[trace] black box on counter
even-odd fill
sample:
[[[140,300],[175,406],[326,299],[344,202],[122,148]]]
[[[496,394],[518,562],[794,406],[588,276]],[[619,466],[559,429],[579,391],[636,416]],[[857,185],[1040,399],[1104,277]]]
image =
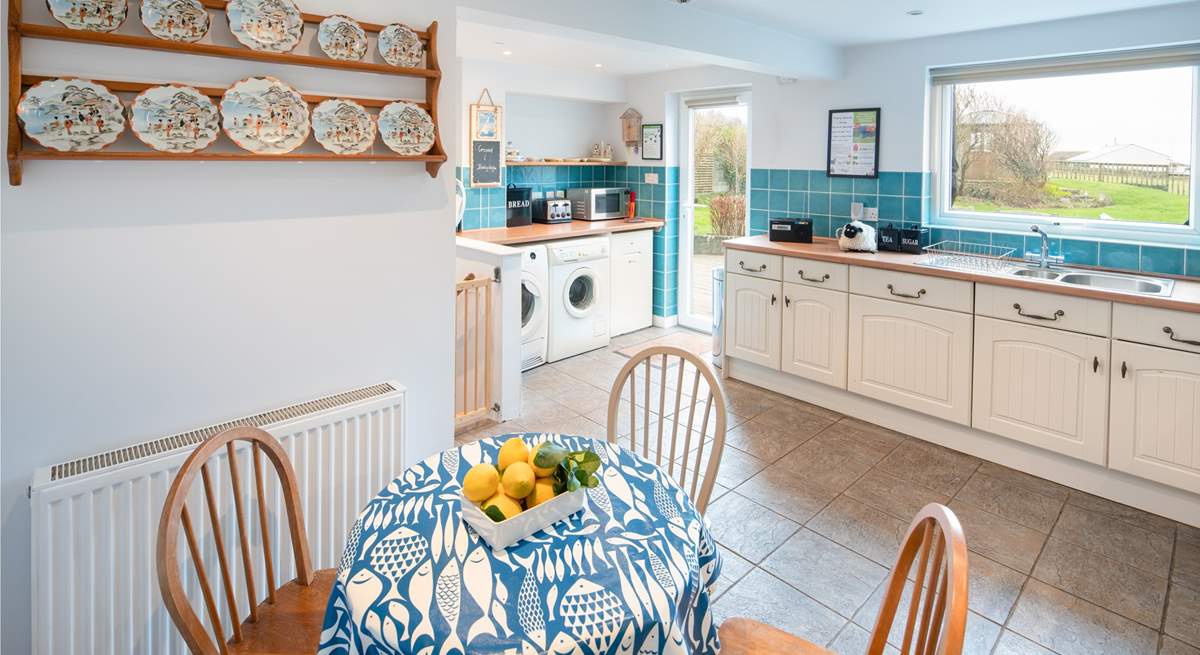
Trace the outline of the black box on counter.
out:
[[[930,229],[921,227],[923,228],[906,228],[900,230],[900,251],[906,253],[919,254],[923,253],[923,249],[930,244]]]
[[[776,242],[813,243],[812,221],[808,220],[772,218],[769,222],[769,241]]]
[[[899,251],[901,248],[900,242],[901,238],[900,234],[901,230],[892,224],[879,229],[877,235],[877,246],[879,251]]]
[[[518,227],[532,224],[532,188],[526,187],[518,187],[510,184],[506,190],[506,227]]]

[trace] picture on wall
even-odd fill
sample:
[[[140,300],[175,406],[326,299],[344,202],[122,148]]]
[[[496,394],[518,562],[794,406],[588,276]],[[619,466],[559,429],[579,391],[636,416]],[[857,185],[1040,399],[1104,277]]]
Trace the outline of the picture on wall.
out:
[[[494,104],[489,91],[485,88],[476,103],[470,105],[471,140],[501,141],[502,137],[502,127],[501,122],[502,108]]]
[[[643,160],[663,160],[663,124],[644,124],[642,127],[642,142],[641,147]]]
[[[470,105],[469,123],[471,148],[470,153],[470,182],[472,187],[501,187],[502,177],[502,140],[503,136],[502,107],[495,105],[489,92],[485,87],[476,102]]]
[[[829,110],[827,175],[831,177],[879,178],[879,166],[880,108]]]

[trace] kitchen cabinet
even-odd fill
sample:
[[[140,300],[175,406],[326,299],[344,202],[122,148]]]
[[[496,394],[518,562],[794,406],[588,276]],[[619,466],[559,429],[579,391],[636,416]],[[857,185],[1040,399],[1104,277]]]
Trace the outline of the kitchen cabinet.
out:
[[[727,311],[726,316],[726,355],[773,369],[780,370],[781,356],[781,330],[782,282],[737,274],[726,274]]]
[[[1112,343],[1111,408],[1109,467],[1195,493],[1200,493],[1200,355],[1171,349],[1119,341]]]
[[[1107,452],[1108,414],[1109,340],[1105,338],[977,316],[975,325],[973,427],[1104,466]]]
[[[782,322],[781,371],[843,389],[846,389],[846,376],[848,293],[815,288],[811,286],[784,282],[783,287],[784,304]]]
[[[848,385],[850,391],[964,425],[970,425],[972,354],[972,315],[882,299],[851,295],[849,299]],[[853,290],[855,269],[851,270],[851,286]]]
[[[611,239],[611,278],[612,282],[610,298],[611,308],[610,335],[617,336],[648,327],[652,324],[653,265],[652,230],[640,230],[631,232],[612,234]]]

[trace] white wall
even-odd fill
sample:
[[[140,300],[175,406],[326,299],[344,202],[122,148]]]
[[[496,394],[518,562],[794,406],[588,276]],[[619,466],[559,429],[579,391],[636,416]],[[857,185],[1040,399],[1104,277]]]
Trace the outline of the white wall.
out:
[[[620,140],[619,120],[611,118],[614,111],[618,116],[625,108],[623,104],[609,104],[522,94],[509,91],[507,95],[507,122],[506,139],[530,158],[587,156],[593,144],[600,142],[613,143]]]
[[[27,162],[22,187],[2,187],[2,415],[0,457],[0,515],[2,519],[2,652],[30,652],[29,505],[24,492],[36,467],[382,379],[395,378],[409,387],[409,457],[418,458],[452,444],[452,400],[453,161],[433,180],[419,164],[307,163]],[[424,94],[399,78],[120,49],[27,41],[26,69],[103,77],[228,84],[250,74],[274,74],[303,90],[389,97]],[[299,0],[303,10],[321,13],[342,12],[373,22],[441,23],[443,138],[450,153],[457,147],[460,86],[454,54],[454,7],[438,0],[421,0],[395,5],[364,0]],[[44,3],[27,0],[25,12],[44,15]]]

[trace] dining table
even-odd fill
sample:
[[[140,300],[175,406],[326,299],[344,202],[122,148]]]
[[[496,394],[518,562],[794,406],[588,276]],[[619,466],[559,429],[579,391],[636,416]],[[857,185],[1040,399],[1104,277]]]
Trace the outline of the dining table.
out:
[[[701,514],[669,472],[619,445],[580,436],[525,432],[488,438],[449,449],[409,467],[368,503],[351,527],[325,614],[319,649],[321,655],[581,654],[716,654],[720,649],[712,613],[713,590],[722,569],[719,550]],[[584,509],[503,549],[492,549],[461,517],[461,482],[472,465],[497,462],[501,445],[510,438],[521,438],[531,447],[549,439],[572,451],[592,450],[600,457],[599,484],[586,490]]]

